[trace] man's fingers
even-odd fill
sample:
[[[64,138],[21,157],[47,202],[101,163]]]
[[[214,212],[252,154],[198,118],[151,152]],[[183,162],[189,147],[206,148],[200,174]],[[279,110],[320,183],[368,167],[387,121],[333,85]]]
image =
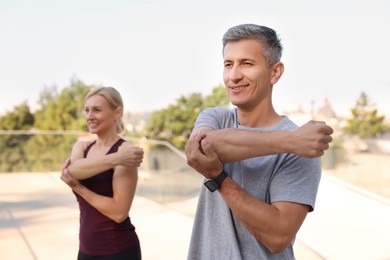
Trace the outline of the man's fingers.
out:
[[[199,132],[196,132],[192,133],[190,138],[187,142],[185,149],[186,154],[187,162],[188,165],[193,166],[199,160],[199,156],[203,156],[204,153],[200,143],[202,139],[206,136],[204,133]]]
[[[192,140],[190,142],[190,149],[192,153],[195,152],[199,151],[197,150],[202,150],[201,147],[200,143],[205,136],[205,134],[203,133],[197,132],[199,133],[195,133]]]
[[[191,140],[192,138],[191,142],[195,142],[199,143],[205,136],[205,133],[199,132],[197,132],[193,134]]]
[[[201,144],[201,148],[203,149],[204,153],[204,155],[210,159],[214,159],[218,157],[218,155],[215,151],[212,146],[206,139],[202,139]],[[219,161],[219,158],[218,159]]]
[[[321,132],[327,135],[329,135],[333,134],[333,128],[327,125],[323,125],[322,127],[321,125],[320,132]]]
[[[206,139],[202,139],[200,142],[200,145],[206,156],[209,155],[211,155],[209,154],[213,152],[212,151],[211,147],[207,141]]]
[[[327,127],[327,131],[324,133],[329,135],[333,134],[334,131],[332,127],[328,126]]]

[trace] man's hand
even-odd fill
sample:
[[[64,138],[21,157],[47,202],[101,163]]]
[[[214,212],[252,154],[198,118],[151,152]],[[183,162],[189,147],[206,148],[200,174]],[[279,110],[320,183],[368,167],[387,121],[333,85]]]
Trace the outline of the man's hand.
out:
[[[123,142],[119,148],[116,154],[116,158],[118,161],[118,165],[121,165],[127,167],[139,167],[142,162],[144,153],[143,149],[138,147],[134,147],[129,144],[130,143],[124,142]]]
[[[79,185],[80,185],[79,181],[72,177],[70,173],[69,172],[68,167],[72,161],[68,158],[62,167],[62,173],[60,179],[65,182],[69,187],[73,189]]]
[[[222,164],[217,155],[210,144],[204,138],[206,134],[199,132],[197,133],[193,133],[187,143],[185,149],[187,160],[187,164],[193,168],[207,178],[215,178],[222,170]]]
[[[293,134],[293,142],[294,146],[291,150],[296,154],[302,157],[311,158],[318,157],[323,155],[325,150],[329,149],[329,144],[332,140],[331,134],[333,133],[333,129],[324,122],[311,120],[307,123],[292,132]]]

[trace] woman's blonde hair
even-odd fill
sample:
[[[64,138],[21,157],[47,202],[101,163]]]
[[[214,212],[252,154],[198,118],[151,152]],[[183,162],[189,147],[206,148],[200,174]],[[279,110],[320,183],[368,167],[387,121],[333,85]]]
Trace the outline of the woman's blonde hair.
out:
[[[124,111],[123,101],[121,95],[115,88],[111,87],[101,87],[90,91],[86,96],[84,100],[84,102],[89,98],[94,95],[99,95],[106,99],[109,104],[113,110],[114,109],[121,108],[122,113],[119,119],[117,120],[116,131],[119,134],[123,133],[124,129],[123,116],[123,109]]]

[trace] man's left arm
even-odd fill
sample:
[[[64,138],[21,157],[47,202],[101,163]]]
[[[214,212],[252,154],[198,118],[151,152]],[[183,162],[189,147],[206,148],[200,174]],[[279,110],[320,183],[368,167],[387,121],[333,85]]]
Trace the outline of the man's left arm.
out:
[[[231,178],[227,178],[218,190],[233,213],[259,241],[273,253],[279,253],[291,244],[303,222],[309,210],[309,206],[307,205],[290,202],[275,202],[270,205],[250,195],[235,182]]]
[[[275,202],[270,205],[250,195],[228,176],[222,183],[219,189],[220,193],[235,216],[237,216],[252,234],[268,248],[271,252],[276,253],[282,251],[291,243],[303,222],[309,210],[309,205],[287,202]],[[219,159],[218,155],[209,143],[202,143],[202,136],[194,136],[189,142],[186,148],[186,155],[192,159],[187,163],[206,178],[211,179],[215,178],[222,170],[222,163]]]

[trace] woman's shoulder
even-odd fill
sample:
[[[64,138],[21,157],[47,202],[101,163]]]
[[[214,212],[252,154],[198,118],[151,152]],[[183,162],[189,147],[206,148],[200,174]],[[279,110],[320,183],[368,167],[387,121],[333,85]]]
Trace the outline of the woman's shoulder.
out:
[[[94,140],[79,140],[74,144],[74,148],[82,149],[83,150],[88,149],[86,148],[95,142],[97,141]]]

